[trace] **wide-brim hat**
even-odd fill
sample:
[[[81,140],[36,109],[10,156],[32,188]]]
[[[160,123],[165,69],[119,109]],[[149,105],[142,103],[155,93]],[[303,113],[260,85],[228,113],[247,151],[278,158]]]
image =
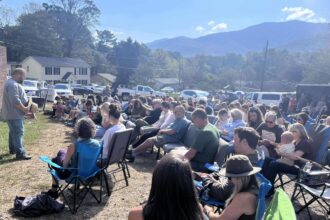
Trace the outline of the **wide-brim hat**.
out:
[[[252,166],[252,165],[248,157],[244,155],[234,155],[228,159],[226,163],[226,167],[220,170],[219,174],[223,176],[230,177],[238,177],[249,176],[257,173],[261,171],[261,168]]]

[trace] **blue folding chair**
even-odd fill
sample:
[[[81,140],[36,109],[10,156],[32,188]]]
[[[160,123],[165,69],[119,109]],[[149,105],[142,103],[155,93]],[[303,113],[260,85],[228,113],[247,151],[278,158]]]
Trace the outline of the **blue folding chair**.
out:
[[[262,220],[264,214],[266,209],[266,203],[265,198],[267,194],[272,187],[272,185],[262,174],[258,173],[256,175],[257,180],[259,184],[259,188],[257,200],[257,207],[255,220]],[[202,204],[203,205],[207,205],[211,206],[216,207],[216,208],[215,212],[219,212],[224,209],[225,203],[224,201],[217,201],[217,200],[213,198],[208,198],[210,199],[206,200],[200,195],[200,200]],[[194,181],[196,188],[201,189],[203,188],[202,182],[196,181]],[[203,192],[199,193],[202,194]]]
[[[56,182],[59,187],[59,196],[62,196],[66,205],[68,206],[72,214],[75,214],[82,203],[84,199],[88,193],[92,195],[99,204],[102,200],[102,185],[103,178],[102,171],[103,169],[98,167],[97,163],[102,153],[102,148],[95,139],[90,142],[76,142],[76,152],[74,160],[75,164],[71,167],[65,168],[51,161],[50,157],[44,156],[39,156],[40,160],[48,164],[49,168],[48,172],[52,175],[52,177]],[[100,193],[98,199],[92,188],[93,185],[97,176],[100,178]],[[69,170],[71,173],[69,177],[65,179],[64,184],[58,173],[61,170]],[[70,191],[73,196],[73,204],[71,207],[65,194],[66,190]],[[73,184],[73,189],[69,188]],[[78,197],[80,198],[80,201],[77,201]],[[82,197],[79,195],[83,193]]]

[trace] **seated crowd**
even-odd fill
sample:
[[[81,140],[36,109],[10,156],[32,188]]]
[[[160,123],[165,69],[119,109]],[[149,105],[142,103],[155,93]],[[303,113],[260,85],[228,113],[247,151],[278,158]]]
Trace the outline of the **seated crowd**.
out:
[[[89,96],[85,99],[77,100],[73,95],[65,102],[57,97],[52,116],[58,118],[64,118],[66,125],[75,125],[78,140],[67,149],[58,154],[54,161],[65,166],[70,166],[74,154],[81,144],[93,146],[98,142],[93,137],[99,140],[103,147],[103,159],[109,154],[108,146],[114,133],[129,127],[133,129],[131,144],[125,157],[131,162],[135,162],[136,158],[148,150],[152,150],[154,146],[161,148],[168,144],[182,144],[184,138],[192,126],[196,128],[196,132],[191,138],[189,146],[177,147],[170,150],[157,164],[153,172],[152,184],[149,199],[143,207],[136,207],[128,214],[130,219],[254,219],[257,205],[258,186],[255,175],[258,171],[274,185],[277,174],[282,173],[297,174],[304,164],[300,159],[314,160],[317,148],[311,146],[311,139],[308,132],[311,118],[306,111],[295,114],[295,123],[289,123],[285,118],[286,112],[276,106],[268,106],[246,102],[241,103],[237,101],[230,103],[222,102],[216,99],[195,102],[191,99],[185,100],[176,100],[171,97],[164,98],[150,97],[130,97],[129,101],[121,103],[117,97],[99,97]],[[226,202],[226,207],[221,215],[215,215],[209,207],[204,208],[198,203],[192,179],[203,179],[203,183],[210,189],[209,194],[212,198]],[[206,174],[210,172],[206,165],[215,163],[221,168],[218,177]],[[330,116],[324,120],[325,125],[330,126]],[[210,117],[218,117],[214,124],[209,121]],[[53,184],[51,195],[55,190],[57,186]],[[273,187],[269,195],[275,193]],[[330,164],[330,153],[327,159]],[[262,166],[259,160],[264,160]]]

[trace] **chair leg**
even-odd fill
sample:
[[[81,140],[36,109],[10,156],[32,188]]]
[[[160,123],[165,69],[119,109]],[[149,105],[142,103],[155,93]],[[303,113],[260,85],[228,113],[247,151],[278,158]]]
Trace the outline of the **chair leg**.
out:
[[[158,149],[156,159],[159,160],[160,156],[160,148],[162,148],[157,146]]]
[[[126,185],[126,186],[130,185],[128,183],[128,178],[126,174],[126,168],[124,164],[122,163],[121,163],[123,174],[125,179]]]
[[[129,178],[131,177],[129,170],[128,165],[126,161],[123,162],[126,168],[127,173]]]
[[[110,191],[108,182],[106,172],[104,171],[102,172],[105,180],[105,184],[107,192],[107,195],[110,196]]]

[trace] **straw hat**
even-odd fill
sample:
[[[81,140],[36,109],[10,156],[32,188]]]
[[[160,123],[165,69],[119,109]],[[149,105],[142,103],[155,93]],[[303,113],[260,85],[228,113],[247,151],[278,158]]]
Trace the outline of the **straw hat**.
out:
[[[244,155],[234,155],[228,159],[226,163],[226,167],[220,170],[220,175],[222,175],[228,177],[238,177],[249,176],[257,173],[260,172],[261,168],[259,167],[253,167],[248,157]]]

